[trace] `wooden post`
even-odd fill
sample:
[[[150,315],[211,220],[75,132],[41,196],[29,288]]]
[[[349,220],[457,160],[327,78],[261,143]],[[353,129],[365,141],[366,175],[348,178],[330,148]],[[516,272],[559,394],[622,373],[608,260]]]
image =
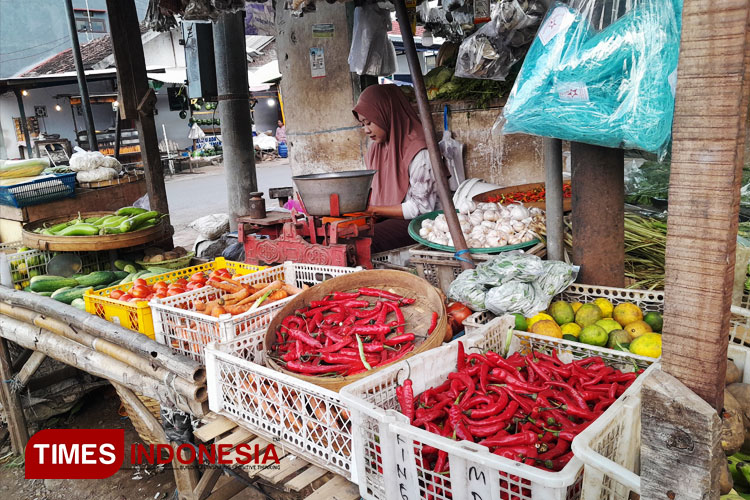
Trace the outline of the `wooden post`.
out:
[[[111,33],[111,37],[121,97],[120,107],[122,119],[136,119],[141,151],[144,164],[147,189],[151,209],[165,214],[169,212],[165,184],[154,119],[154,107],[156,103],[156,97],[153,90],[149,88],[137,13],[133,0],[107,0],[107,12]]]
[[[582,266],[577,281],[587,284],[618,287],[624,287],[624,163],[622,150],[571,142],[571,163],[573,242],[573,263]]]
[[[669,210],[666,265],[662,368],[716,409],[722,409],[738,221],[739,195],[743,167],[750,92],[750,0],[719,0],[712,2],[685,0],[673,129],[673,144],[669,196]],[[712,459],[712,443],[700,437],[714,434],[716,427],[694,413],[665,413],[654,419],[647,418],[646,409],[668,405],[674,396],[672,391],[646,391],[644,395],[643,441],[672,427],[687,429],[692,455],[698,459],[689,461],[688,475],[716,478],[720,467],[727,465]],[[715,498],[707,484],[690,484],[685,481],[686,474],[663,474],[666,465],[682,467],[681,454],[673,451],[642,467],[644,499],[669,498],[669,492],[680,492],[679,499]]]
[[[11,364],[12,366],[7,340],[0,337],[0,398],[6,417],[11,438],[11,444],[13,453],[22,455],[29,438],[21,400],[19,394],[11,390],[10,382],[12,379]]]

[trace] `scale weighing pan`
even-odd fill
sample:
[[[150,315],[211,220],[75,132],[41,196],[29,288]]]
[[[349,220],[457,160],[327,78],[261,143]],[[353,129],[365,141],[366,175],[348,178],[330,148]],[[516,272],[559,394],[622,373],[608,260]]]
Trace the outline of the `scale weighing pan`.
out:
[[[47,265],[47,273],[55,276],[70,277],[79,272],[82,268],[82,261],[79,255],[69,253],[60,253],[52,258]]]

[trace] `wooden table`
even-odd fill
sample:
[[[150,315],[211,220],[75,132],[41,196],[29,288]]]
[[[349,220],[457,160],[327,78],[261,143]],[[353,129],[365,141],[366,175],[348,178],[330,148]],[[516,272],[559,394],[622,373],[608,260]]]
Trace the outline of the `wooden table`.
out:
[[[206,469],[201,476],[196,469],[180,469],[176,462],[174,472],[180,500],[224,500],[234,497],[246,488],[254,488],[276,500],[355,500],[360,498],[358,487],[343,477],[311,464],[300,458],[285,452],[279,444],[275,449],[280,462],[263,469],[234,469],[231,475],[220,469],[214,468]],[[205,423],[194,432],[196,443],[230,444],[233,450],[238,444],[249,443],[254,450],[256,444],[264,451],[270,443],[225,417],[212,413],[202,419]],[[243,480],[236,479],[233,474],[239,476]]]
[[[93,189],[76,189],[75,197],[67,198],[44,204],[30,206],[22,208],[0,205],[0,241],[5,242],[21,241],[21,229],[23,224],[66,214],[74,215],[80,212],[111,211],[130,205],[146,193],[146,185],[144,179],[138,181],[106,187]]]

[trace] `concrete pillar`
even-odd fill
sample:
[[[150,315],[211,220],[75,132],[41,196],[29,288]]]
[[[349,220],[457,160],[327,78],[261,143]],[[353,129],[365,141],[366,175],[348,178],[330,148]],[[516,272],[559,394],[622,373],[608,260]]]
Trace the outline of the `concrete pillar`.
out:
[[[282,75],[281,90],[283,96],[291,167],[294,175],[317,172],[350,170],[364,168],[365,139],[350,110],[355,106],[356,98],[348,63],[348,58],[351,41],[348,27],[347,10],[342,5],[319,2],[316,6],[318,11],[293,19],[290,10],[280,9],[276,12],[277,33],[277,52]],[[321,48],[324,55],[325,77],[315,78],[311,75],[310,48]],[[313,33],[313,24],[332,23],[334,27],[333,38],[314,38]]]
[[[223,158],[226,175],[228,209],[231,230],[237,230],[237,217],[249,214],[249,193],[257,190],[257,184],[249,100],[243,11],[232,14],[222,14],[214,26],[213,32],[217,74],[218,106],[222,127]]]

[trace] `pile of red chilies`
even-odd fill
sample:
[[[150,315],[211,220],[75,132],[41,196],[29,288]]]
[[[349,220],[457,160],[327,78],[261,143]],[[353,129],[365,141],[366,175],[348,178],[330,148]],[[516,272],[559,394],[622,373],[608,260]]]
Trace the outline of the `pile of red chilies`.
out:
[[[387,291],[371,288],[361,288],[352,292],[334,292],[322,300],[314,301],[285,318],[276,333],[276,342],[271,349],[277,360],[291,372],[313,376],[339,375],[350,376],[395,361],[414,349],[417,336],[413,333],[405,331],[405,321],[402,307],[412,305],[416,301]],[[433,312],[427,335],[431,334],[437,324],[438,314]],[[378,299],[374,304],[362,297],[374,297]]]
[[[457,371],[451,373],[443,384],[425,391],[415,399],[410,379],[396,389],[401,410],[410,420],[413,425],[447,438],[470,441],[486,446],[495,454],[549,471],[560,471],[573,456],[570,446],[572,440],[611,405],[637,377],[637,373],[625,373],[605,365],[601,357],[590,357],[565,364],[556,356],[534,351],[531,355],[513,354],[506,359],[494,352],[466,354],[460,341],[458,347]],[[449,472],[447,452],[423,444],[421,457],[429,463],[422,465],[441,475]]]

